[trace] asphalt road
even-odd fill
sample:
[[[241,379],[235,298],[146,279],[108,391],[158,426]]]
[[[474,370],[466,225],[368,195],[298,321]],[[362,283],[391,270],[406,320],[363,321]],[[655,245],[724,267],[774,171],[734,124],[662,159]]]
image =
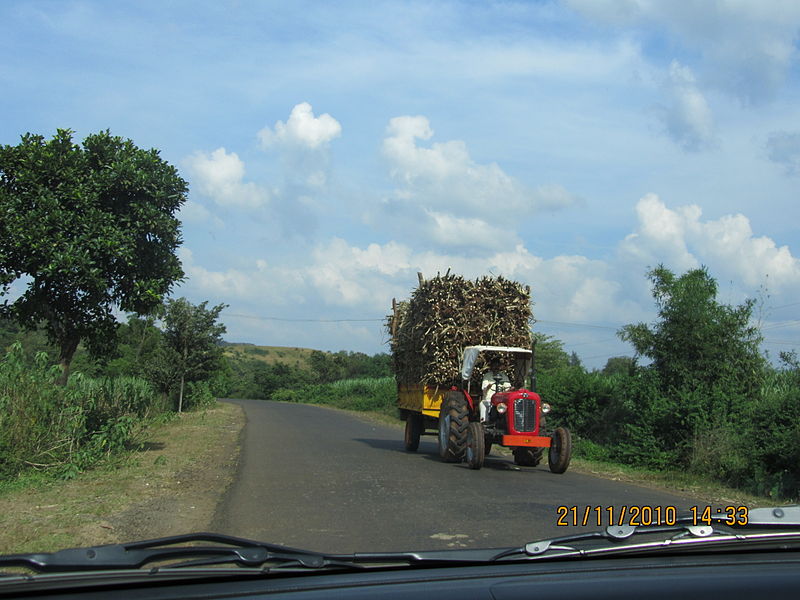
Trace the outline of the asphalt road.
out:
[[[563,475],[551,474],[545,463],[535,468],[516,468],[511,457],[490,453],[482,470],[472,471],[465,465],[439,462],[435,436],[423,436],[418,452],[410,454],[403,449],[402,430],[321,406],[234,400],[246,410],[247,418],[237,476],[218,510],[213,527],[215,531],[291,546],[327,552],[383,551],[459,547],[499,547],[523,544],[528,541],[571,533],[574,529],[557,525],[560,506],[577,508],[566,513],[566,521],[581,520],[586,507],[612,507],[617,515],[623,506],[674,506],[681,511],[699,502],[684,496],[669,494],[569,470]]]

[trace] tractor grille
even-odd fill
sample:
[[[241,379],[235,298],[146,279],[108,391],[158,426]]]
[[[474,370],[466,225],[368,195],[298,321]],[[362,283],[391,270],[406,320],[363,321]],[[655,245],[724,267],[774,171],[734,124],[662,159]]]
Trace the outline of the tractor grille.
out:
[[[529,432],[534,430],[536,425],[536,404],[535,400],[528,398],[521,398],[514,401],[514,428],[519,432]]]

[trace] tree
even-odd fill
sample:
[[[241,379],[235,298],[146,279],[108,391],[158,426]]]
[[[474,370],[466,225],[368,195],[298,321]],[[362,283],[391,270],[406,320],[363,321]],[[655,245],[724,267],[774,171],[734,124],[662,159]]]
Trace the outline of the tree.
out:
[[[603,375],[630,375],[633,373],[636,366],[636,358],[625,356],[615,356],[608,359],[606,364],[602,370]]]
[[[107,131],[87,136],[80,147],[72,142],[72,131],[60,129],[50,142],[38,135],[26,134],[18,146],[0,146],[0,296],[6,296],[15,280],[23,283],[27,288],[13,303],[6,299],[0,311],[30,330],[42,324],[50,341],[58,348],[62,373],[58,383],[66,384],[71,361],[81,339],[93,355],[99,355],[113,345],[116,328],[115,309],[145,315],[161,304],[175,282],[180,281],[184,275],[175,252],[182,241],[176,212],[185,201],[189,187],[173,167],[160,158],[157,149],[143,150]]]
[[[221,304],[207,310],[207,301],[195,306],[183,298],[175,300],[169,300],[166,305],[164,320],[165,326],[164,334],[165,348],[160,357],[172,364],[176,380],[180,382],[178,406],[178,413],[182,411],[185,382],[201,381],[209,378],[218,368],[222,353],[222,335],[226,330],[225,325],[216,322],[220,313],[227,305]]]
[[[117,331],[118,345],[117,352],[105,363],[104,374],[113,377],[122,375],[146,377],[147,373],[147,360],[157,349],[161,341],[162,333],[155,325],[159,312],[163,317],[163,304],[156,313],[142,317],[135,315],[129,315],[127,323],[120,324]],[[79,360],[77,356],[74,365]]]
[[[727,392],[746,393],[754,391],[760,382],[765,362],[759,350],[761,335],[757,327],[750,323],[754,301],[750,300],[736,307],[720,304],[716,300],[717,284],[705,268],[691,270],[678,277],[662,265],[648,273],[653,286],[653,294],[658,310],[658,322],[652,327],[642,323],[626,325],[617,334],[633,345],[638,355],[650,358],[665,387],[677,389],[714,387],[723,381]]]
[[[533,334],[535,358],[535,367],[537,371],[546,371],[570,365],[570,355],[563,349],[563,342],[551,336],[537,332]]]
[[[320,383],[329,383],[344,378],[344,372],[341,355],[337,360],[337,356],[326,352],[315,350],[309,355],[309,363],[313,374],[316,381]]]

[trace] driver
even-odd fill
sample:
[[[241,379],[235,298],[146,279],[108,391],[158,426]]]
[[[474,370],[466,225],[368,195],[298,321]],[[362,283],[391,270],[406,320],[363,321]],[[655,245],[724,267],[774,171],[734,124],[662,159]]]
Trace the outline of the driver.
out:
[[[511,385],[507,375],[501,369],[499,359],[493,358],[489,364],[489,369],[484,373],[481,386],[482,396],[482,400],[480,404],[480,420],[485,421],[486,415],[491,405],[491,398],[496,391],[506,391],[510,389]]]

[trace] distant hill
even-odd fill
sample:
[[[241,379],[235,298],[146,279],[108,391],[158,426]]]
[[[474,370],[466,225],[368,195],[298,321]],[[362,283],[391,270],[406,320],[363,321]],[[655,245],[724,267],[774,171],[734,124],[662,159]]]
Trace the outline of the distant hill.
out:
[[[293,367],[297,367],[309,370],[311,369],[309,361],[311,354],[316,350],[305,348],[274,346],[262,346],[246,343],[230,343],[226,342],[223,348],[223,354],[234,359],[253,359],[261,361],[267,364],[274,364],[283,363]]]

